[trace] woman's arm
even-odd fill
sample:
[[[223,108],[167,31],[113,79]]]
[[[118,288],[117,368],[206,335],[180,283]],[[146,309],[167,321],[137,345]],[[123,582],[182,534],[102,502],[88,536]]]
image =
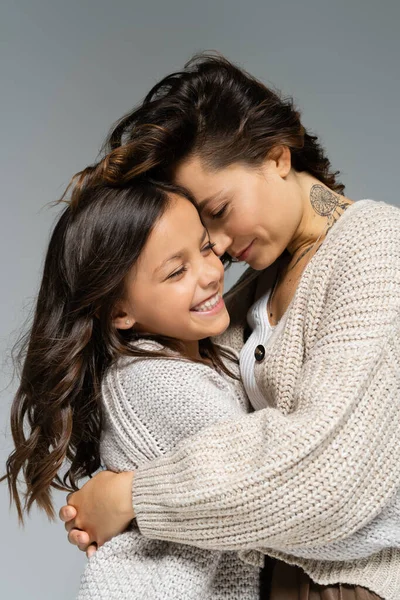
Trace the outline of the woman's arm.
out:
[[[389,521],[394,518],[392,514],[386,515],[384,510],[379,519],[374,520],[375,512],[390,495],[387,483],[391,484],[390,477],[396,475],[390,472],[390,464],[385,467],[388,453],[396,450],[397,443],[395,435],[399,424],[398,404],[399,374],[399,363],[392,362],[390,358],[391,353],[385,345],[386,366],[391,365],[388,371],[379,366],[384,356],[370,372],[370,382],[360,381],[359,386],[363,389],[364,401],[357,401],[358,405],[364,404],[364,416],[372,407],[376,420],[372,426],[378,440],[381,438],[380,427],[384,436],[388,433],[386,453],[386,459],[379,449],[379,445],[367,446],[367,437],[363,438],[362,431],[359,427],[349,429],[350,434],[358,445],[363,458],[368,456],[367,447],[370,451],[369,464],[363,460],[364,473],[360,473],[360,465],[354,464],[354,447],[347,448],[346,435],[340,443],[340,426],[338,431],[332,430],[332,444],[336,447],[336,456],[333,465],[337,467],[329,472],[332,462],[325,460],[325,469],[319,468],[308,482],[303,478],[305,484],[302,494],[292,497],[277,485],[275,497],[283,504],[282,513],[275,514],[275,531],[280,524],[284,535],[287,531],[288,543],[281,547],[280,542],[263,544],[263,539],[270,533],[263,528],[253,507],[256,501],[262,500],[259,495],[248,496],[237,492],[234,481],[240,481],[240,469],[244,462],[240,455],[234,455],[235,445],[230,446],[229,441],[224,445],[219,442],[222,426],[203,431],[209,442],[208,452],[200,462],[198,449],[185,442],[181,447],[190,472],[194,473],[194,477],[202,477],[201,482],[214,468],[214,481],[208,486],[204,485],[206,493],[202,499],[206,507],[203,518],[203,524],[208,524],[211,518],[214,522],[214,528],[197,530],[197,519],[192,528],[185,532],[184,526],[179,525],[178,534],[169,535],[176,541],[189,533],[191,544],[212,549],[245,549],[253,548],[265,552],[272,548],[305,557],[335,560],[353,559],[369,555],[383,547],[399,545],[399,532],[388,526]],[[231,458],[231,489],[226,487],[226,496],[219,496],[220,504],[218,508],[219,513],[229,520],[227,532],[223,518],[219,521],[218,515],[213,515],[212,510],[206,513],[207,507],[213,504],[221,482],[215,479],[216,471],[222,479],[226,473],[223,465],[227,458]],[[310,530],[314,524],[312,512],[317,510],[320,517],[318,525],[320,531],[328,534],[331,538],[318,545],[308,543]],[[304,518],[303,533],[300,542],[297,546],[292,545],[290,536],[293,532],[290,526],[302,506],[306,505],[298,519]],[[130,482],[126,480],[124,491],[120,486],[118,490],[111,484],[112,492],[114,496],[114,505],[118,506],[119,499],[118,494],[125,499],[125,504],[128,508],[131,493]],[[375,399],[368,394],[379,392],[380,387],[379,382],[380,378],[384,378],[386,390],[390,393],[381,397],[382,405],[378,412],[370,405]],[[325,435],[321,428],[321,438],[311,450],[307,468],[317,463],[319,449],[324,458],[323,442]],[[273,481],[262,484],[262,479],[258,479],[253,482],[253,490],[265,491],[265,498],[273,496]],[[321,417],[315,414],[315,421],[306,410],[300,421],[300,426],[304,427],[307,436],[307,422],[323,424]],[[346,381],[346,372],[344,369],[341,381],[343,385],[342,391],[347,394],[353,391],[354,380]],[[361,510],[366,507],[367,511],[363,518],[371,522],[359,529],[358,525],[359,521],[353,510]],[[227,423],[223,427],[233,434],[238,433],[236,426],[246,424],[248,417],[234,424]],[[165,496],[164,488],[160,486],[159,491],[155,490],[153,494],[153,507],[158,501],[158,495],[161,499]],[[321,375],[321,371],[316,370],[313,378],[314,369],[311,362],[309,369],[311,380],[317,382]],[[342,529],[340,534],[332,534],[328,529],[339,522],[342,518]],[[112,528],[112,519],[106,510],[99,520]],[[272,505],[264,503],[265,509],[260,501],[259,513],[272,520],[267,509]],[[373,486],[374,494],[369,496],[363,487],[365,478],[370,489],[375,478],[377,486]],[[286,423],[289,430],[293,417],[285,417],[275,413],[281,423]],[[354,507],[350,506],[352,498],[356,500],[360,486],[364,494]],[[347,481],[343,477],[341,461],[349,464],[350,469],[346,475]],[[193,493],[192,507],[195,511],[193,516],[198,515],[197,498]],[[354,421],[354,414],[343,412],[343,424],[347,420]],[[327,477],[333,477],[330,491],[323,488]],[[386,399],[391,399],[394,406],[385,414]],[[224,503],[229,500],[232,508],[229,514],[224,513]],[[325,425],[331,422],[328,405]],[[108,496],[103,481],[101,497]],[[331,519],[331,525],[326,521],[324,511],[329,511],[328,515]],[[286,430],[288,448],[290,444],[291,432]],[[254,451],[254,444],[250,435],[248,445]],[[268,410],[252,415],[252,420],[257,416],[269,411]],[[205,439],[196,439],[201,448]],[[175,490],[169,490],[173,501],[175,497]],[[390,348],[394,340],[388,338],[387,343]],[[189,513],[188,522],[193,525],[193,518]],[[251,477],[251,462],[247,467]],[[236,491],[237,502],[233,504],[235,491]],[[152,466],[159,461],[152,461],[148,466]],[[306,489],[306,502],[304,502],[304,488]],[[298,448],[300,436],[296,435]],[[394,380],[390,375],[390,371],[395,374]],[[135,479],[132,486],[135,495]],[[264,455],[267,460],[268,446]],[[297,475],[297,483],[301,485],[300,479]],[[295,451],[295,436],[292,446]],[[290,483],[290,473],[286,484]],[[394,337],[399,343],[397,333]],[[279,476],[279,465],[277,465],[277,473]],[[390,427],[393,431],[393,435],[390,434]],[[248,511],[244,518],[244,510]],[[106,506],[102,501],[101,507]],[[253,432],[257,434],[257,427]],[[314,459],[312,453],[317,454]],[[106,473],[99,475],[106,477]],[[83,514],[80,507],[79,514]],[[304,516],[307,509],[307,518]],[[350,355],[347,360],[352,360]],[[282,477],[281,487],[284,482]],[[282,443],[286,445],[283,438]],[[176,508],[180,510],[179,504]]]
[[[197,492],[193,490],[192,496],[182,509],[175,499],[179,491],[179,479],[175,490],[172,486],[167,488],[174,512],[164,500],[166,494],[163,485],[153,490],[151,510],[157,509],[156,518],[163,523],[166,513],[173,521],[170,532],[164,537],[211,549],[257,549],[267,553],[272,548],[299,556],[331,560],[353,559],[369,555],[383,547],[399,545],[399,531],[387,526],[393,514],[374,520],[375,515],[388,500],[393,481],[398,475],[398,465],[391,463],[391,453],[397,456],[398,450],[392,440],[398,439],[399,418],[398,403],[400,363],[390,350],[395,337],[399,343],[398,333],[392,339],[388,338],[384,354],[378,362],[374,373],[370,372],[370,382],[360,381],[359,387],[364,389],[364,400],[357,403],[364,414],[359,415],[343,412],[343,423],[363,418],[371,409],[374,421],[372,427],[376,443],[368,444],[368,431],[359,427],[341,433],[333,428],[330,444],[325,448],[326,431],[321,427],[321,437],[311,449],[305,468],[309,471],[318,462],[325,466],[314,469],[312,477],[295,475],[296,482],[301,488],[298,494],[289,493],[291,473],[288,466],[286,482],[282,465],[276,464],[276,474],[262,483],[263,465],[258,469],[259,477],[254,480],[250,461],[243,460],[249,448],[261,464],[260,456],[268,460],[268,444],[264,450],[254,441],[260,421],[254,418],[271,411],[267,409],[251,415],[251,420],[257,422],[252,434],[246,436],[247,446],[237,455],[234,437],[241,435],[249,417],[205,430],[209,454],[202,452],[204,438],[197,436],[181,444],[178,456],[182,452],[187,472],[193,476],[193,488],[198,479],[204,491],[201,500],[206,509],[200,513]],[[101,487],[100,498],[114,496],[109,506],[125,506],[129,511],[131,490],[131,483],[129,479],[117,489],[112,481],[98,482]],[[118,521],[118,511],[109,514],[106,501],[95,505],[97,511],[105,509],[97,518],[112,529]],[[322,417],[305,411],[301,422],[307,436],[307,422],[323,424]],[[346,371],[339,379],[345,393],[351,393],[355,380],[346,381]],[[138,473],[165,460],[169,463],[176,454],[171,453],[140,468]],[[309,543],[313,527],[330,538]],[[269,511],[273,503],[268,504],[268,495],[282,504],[282,511]],[[292,543],[295,518],[301,541],[296,546]],[[271,539],[271,532],[263,526],[263,516],[274,528],[275,541]],[[191,526],[186,530],[178,516],[187,510],[186,522]],[[291,431],[287,431],[287,442],[282,438],[282,447],[287,446],[290,454]],[[299,449],[299,435],[292,437],[292,451]],[[324,458],[333,443],[335,459]],[[379,394],[381,378],[385,381],[386,395]],[[246,482],[252,485],[252,495],[244,493]],[[321,373],[317,368],[314,377],[309,375],[316,385]],[[156,524],[149,537],[160,537]],[[280,422],[290,424],[290,418],[277,415]],[[242,468],[247,469],[247,480],[242,484]],[[374,401],[374,392],[383,404],[380,408]],[[327,408],[325,427],[329,425],[331,419]],[[379,441],[386,441],[386,448],[382,453]],[[212,511],[216,498],[219,502],[216,513]],[[349,434],[358,448],[349,445]],[[283,470],[283,474],[274,489],[274,482]],[[85,522],[83,505],[78,512]],[[226,443],[221,442],[221,430],[226,436]],[[331,533],[333,528],[340,526],[339,533]],[[229,471],[225,466],[228,458],[231,462]],[[160,473],[156,472],[155,479],[160,482]],[[326,489],[326,481],[331,482],[330,489]],[[384,370],[380,365],[382,361],[387,364]],[[101,473],[99,477],[107,477],[108,473]],[[320,517],[317,523],[313,511]],[[133,479],[133,498],[136,483]],[[144,534],[143,528],[139,519],[138,524]],[[265,503],[261,494],[265,490]],[[323,462],[317,461],[320,454]],[[88,515],[90,519],[90,497]],[[282,544],[285,534],[287,542]],[[364,510],[360,520],[358,515]]]

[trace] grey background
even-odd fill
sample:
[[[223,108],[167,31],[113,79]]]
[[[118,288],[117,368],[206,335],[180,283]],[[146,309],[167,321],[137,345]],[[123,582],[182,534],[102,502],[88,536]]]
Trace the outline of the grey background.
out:
[[[140,100],[151,85],[170,71],[179,69],[194,52],[204,49],[217,49],[258,76],[293,96],[303,112],[305,124],[320,135],[335,168],[340,169],[350,198],[371,197],[399,205],[398,186],[399,94],[399,29],[400,5],[398,1],[352,0],[255,1],[189,0],[113,0],[3,0],[0,10],[1,151],[1,283],[0,346],[2,365],[0,376],[0,466],[12,448],[8,426],[9,407],[16,383],[11,381],[10,349],[29,311],[36,293],[49,231],[57,211],[45,206],[59,196],[72,174],[94,160],[110,124]],[[15,511],[9,511],[6,484],[0,485],[0,597],[4,600],[74,599],[86,557],[67,543],[62,525],[50,523],[34,510],[24,529],[18,528]],[[64,503],[64,494],[54,494],[56,510]],[[228,284],[238,275],[230,274]]]

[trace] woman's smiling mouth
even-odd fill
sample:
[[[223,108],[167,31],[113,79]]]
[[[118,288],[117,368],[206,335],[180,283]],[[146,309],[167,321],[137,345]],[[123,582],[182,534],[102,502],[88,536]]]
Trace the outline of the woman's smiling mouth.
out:
[[[237,261],[246,261],[246,260],[255,240],[253,240],[249,245],[249,246],[245,248],[242,252],[235,257]]]

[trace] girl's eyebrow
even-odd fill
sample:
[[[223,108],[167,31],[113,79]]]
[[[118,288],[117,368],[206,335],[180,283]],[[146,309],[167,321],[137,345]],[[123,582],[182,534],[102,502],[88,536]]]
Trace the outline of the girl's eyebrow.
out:
[[[154,273],[155,273],[162,269],[168,262],[181,258],[184,254],[184,250],[181,250],[166,259],[155,269]],[[207,230],[204,227],[203,233],[200,240],[200,246],[204,242],[208,234]]]

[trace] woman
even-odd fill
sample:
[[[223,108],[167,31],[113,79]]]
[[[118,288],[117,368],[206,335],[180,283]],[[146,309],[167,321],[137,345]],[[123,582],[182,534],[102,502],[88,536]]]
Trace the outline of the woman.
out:
[[[273,568],[271,597],[286,578],[288,598],[301,592],[307,597],[340,598],[399,597],[400,550],[384,550],[378,541],[373,557],[341,561],[334,544],[367,526],[380,511],[387,511],[398,526],[399,506],[400,447],[397,441],[400,419],[400,212],[398,208],[367,200],[355,203],[342,195],[343,189],[315,137],[308,135],[290,101],[284,101],[250,76],[221,58],[200,57],[181,72],[167,77],[150,92],[142,106],[119,122],[109,140],[110,147],[123,154],[129,149],[144,166],[140,170],[159,180],[172,180],[193,192],[218,254],[247,262],[251,268],[226,298],[232,325],[222,340],[240,353],[241,376],[256,412],[233,424],[218,425],[180,444],[179,449],[140,468],[122,483],[118,474],[101,473],[69,498],[72,506],[60,510],[72,540],[85,549],[91,540],[101,544],[113,533],[124,531],[128,517],[135,516],[144,536],[213,549],[249,551],[248,559],[255,560],[256,550],[302,567],[287,571],[280,561]],[[300,546],[309,548],[311,558],[317,548],[331,542],[333,551],[319,560],[298,557]],[[109,499],[109,509],[102,512],[94,499],[103,495]],[[139,172],[134,164],[125,176]],[[386,541],[390,531],[381,532]],[[107,521],[107,533],[100,527]]]

